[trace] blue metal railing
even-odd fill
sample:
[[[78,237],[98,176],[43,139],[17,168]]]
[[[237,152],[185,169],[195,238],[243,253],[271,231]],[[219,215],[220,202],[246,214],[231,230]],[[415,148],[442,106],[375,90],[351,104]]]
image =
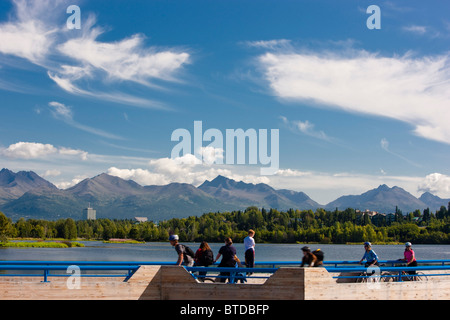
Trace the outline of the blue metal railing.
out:
[[[49,282],[48,277],[69,277],[74,274],[68,272],[69,268],[75,266],[82,272],[79,276],[84,277],[123,277],[127,282],[139,268],[144,265],[174,265],[174,262],[154,262],[122,261],[110,262],[112,261],[0,261],[0,276],[9,277],[30,277],[43,276],[43,282]],[[202,273],[207,272],[208,276],[220,279],[228,278],[230,283],[235,283],[240,280],[244,282],[249,278],[267,278],[278,270],[279,267],[288,266],[300,266],[300,261],[262,261],[255,264],[256,268],[243,268],[193,267],[185,267],[195,278],[200,279],[207,276]],[[401,282],[403,272],[414,271],[450,271],[450,260],[423,260],[417,261],[420,266],[416,267],[394,266],[402,263],[402,261],[394,260],[378,261],[382,265],[379,268],[380,272],[387,272],[398,273],[398,277]],[[324,267],[331,273],[364,273],[368,269],[360,266],[358,261],[324,261]],[[356,276],[335,276],[335,278],[345,278],[372,277],[368,276],[354,275]],[[449,276],[450,273],[441,273],[435,274],[427,274],[427,276]],[[22,271],[22,273],[14,273],[18,271]],[[226,276],[222,273],[228,273]],[[201,272],[202,275],[196,274]]]
[[[256,262],[255,265],[268,265],[273,267],[278,266],[298,266],[302,263],[299,261],[264,261],[262,262]],[[324,266],[332,266],[336,267],[353,265],[360,266],[359,261],[323,261]],[[432,265],[443,265],[441,266],[450,265],[450,260],[420,260],[416,261],[421,264]],[[403,262],[400,260],[380,260],[379,263],[383,265],[384,264],[389,266],[393,266],[397,264],[401,264]]]
[[[222,280],[227,280],[228,278],[229,283],[246,282],[248,277],[253,279],[260,278],[267,279],[274,273],[279,269],[277,268],[241,268],[219,267],[185,267],[186,270],[190,272],[195,279],[203,280],[206,278],[211,278],[217,281],[217,279]],[[253,274],[266,274],[260,276]],[[207,274],[201,275],[202,272]],[[247,274],[252,274],[251,277]]]

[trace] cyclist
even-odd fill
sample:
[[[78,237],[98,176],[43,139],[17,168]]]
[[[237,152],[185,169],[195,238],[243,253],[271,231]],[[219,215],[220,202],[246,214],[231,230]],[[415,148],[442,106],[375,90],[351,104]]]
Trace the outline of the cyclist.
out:
[[[417,266],[417,262],[416,260],[414,251],[412,249],[412,245],[410,242],[406,242],[405,244],[404,259],[399,259],[406,262],[407,267],[415,267]],[[417,274],[416,273],[415,269],[414,271],[408,271],[408,274],[413,275]]]
[[[377,255],[373,249],[372,251],[372,246],[370,242],[365,242],[364,245],[365,251],[364,255],[360,261],[359,260],[359,264],[362,264],[362,260],[366,260],[365,267],[370,267],[375,265],[379,266],[378,260],[379,260]]]

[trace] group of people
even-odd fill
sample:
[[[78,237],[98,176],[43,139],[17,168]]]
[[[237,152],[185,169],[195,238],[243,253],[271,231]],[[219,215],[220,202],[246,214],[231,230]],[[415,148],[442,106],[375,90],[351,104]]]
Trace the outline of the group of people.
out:
[[[195,253],[188,247],[179,243],[179,238],[176,234],[169,237],[170,244],[174,246],[178,256],[177,265],[182,265],[190,267],[195,266],[203,266],[207,267],[216,263],[222,257],[219,267],[235,267],[237,263],[239,267],[243,266],[236,253],[236,249],[233,245],[233,241],[229,237],[225,239],[225,245],[221,247],[215,259],[212,250],[206,241],[202,241],[199,247]],[[313,251],[307,246],[301,248],[303,253],[302,262],[300,267],[319,267],[323,266],[324,256],[323,250],[318,249]],[[248,268],[254,268],[255,264],[255,239],[254,241],[255,230],[249,229],[248,236],[244,239],[245,255],[245,266]],[[359,262],[361,264],[365,260],[365,267],[379,266],[379,260],[378,256],[373,249],[370,242],[365,242],[364,247],[365,251],[363,256]],[[418,266],[411,243],[407,242],[405,245],[404,258],[399,260],[405,262],[407,266],[412,267]],[[225,282],[226,276],[230,273],[221,273],[220,281]],[[207,272],[199,274],[204,276]],[[414,274],[415,270],[408,273]]]
[[[203,266],[207,267],[217,262],[222,257],[219,267],[227,268],[228,267],[235,267],[237,263],[240,268],[242,264],[237,255],[236,249],[233,245],[233,241],[229,237],[225,239],[225,245],[221,247],[215,259],[212,251],[209,245],[206,241],[202,241],[199,247],[195,253],[187,246],[179,243],[179,237],[176,235],[171,235],[169,238],[171,245],[174,246],[178,256],[177,265],[181,266],[182,265],[190,267],[195,266]],[[251,229],[248,232],[248,236],[244,239],[245,253],[245,266],[253,269],[255,260],[255,241],[254,239],[255,231]],[[230,273],[222,272],[219,276],[220,282],[225,282]],[[203,277],[206,273],[200,272],[199,275]]]
[[[361,265],[364,260],[366,260],[365,267],[379,266],[379,260],[378,256],[372,248],[371,242],[365,242],[364,244],[365,252],[362,258],[359,262]],[[405,248],[404,255],[403,259],[398,259],[398,261],[406,262],[406,267],[414,267],[418,266],[415,254],[412,248],[412,244],[409,242],[405,242]],[[416,274],[416,271],[408,271],[409,274]]]

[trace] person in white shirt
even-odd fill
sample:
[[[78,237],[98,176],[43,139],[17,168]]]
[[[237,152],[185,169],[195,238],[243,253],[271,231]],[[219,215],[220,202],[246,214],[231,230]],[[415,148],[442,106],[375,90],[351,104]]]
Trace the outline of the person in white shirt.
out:
[[[251,229],[248,232],[248,236],[244,239],[245,255],[245,263],[248,269],[249,268],[254,268],[255,264],[255,241],[254,239],[255,231]]]

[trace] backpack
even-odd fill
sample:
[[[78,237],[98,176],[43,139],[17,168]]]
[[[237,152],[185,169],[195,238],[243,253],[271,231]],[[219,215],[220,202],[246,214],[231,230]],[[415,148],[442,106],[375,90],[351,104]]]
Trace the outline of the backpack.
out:
[[[214,256],[212,250],[207,250],[203,252],[202,259],[203,265],[208,266],[213,264],[214,262]]]
[[[185,250],[185,253],[192,258],[196,257],[195,256],[195,254],[192,249],[187,246],[183,245]]]
[[[320,249],[318,249],[312,252],[316,257],[317,257],[318,261],[323,261],[324,259],[324,254],[322,250]]]

